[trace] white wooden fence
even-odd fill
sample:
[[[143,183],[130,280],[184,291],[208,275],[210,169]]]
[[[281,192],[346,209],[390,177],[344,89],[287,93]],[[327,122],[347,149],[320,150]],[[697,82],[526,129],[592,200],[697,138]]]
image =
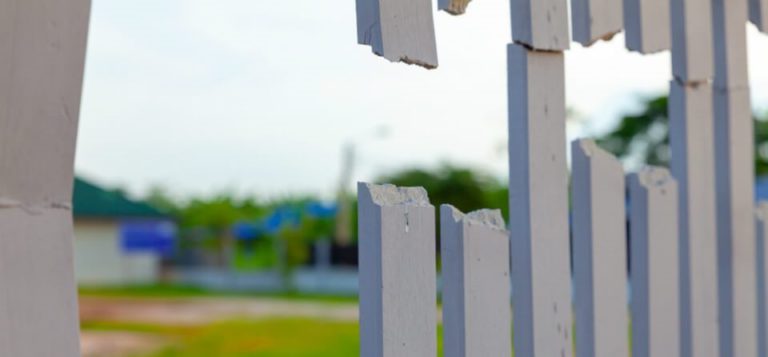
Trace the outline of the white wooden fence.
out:
[[[566,0],[510,0],[513,43],[508,46],[510,203],[509,250],[504,242],[500,217],[486,211],[464,215],[449,206],[441,208],[444,344],[446,356],[511,356],[512,326],[517,357],[571,356],[588,357],[629,356],[630,345],[633,357],[763,357],[768,356],[768,265],[767,261],[768,203],[755,210],[754,200],[753,133],[748,82],[746,28],[750,19],[762,32],[768,31],[768,0],[571,0],[570,19]],[[435,286],[434,213],[423,190],[360,183],[361,357],[435,356]],[[586,47],[624,31],[627,49],[645,54],[671,50],[670,119],[671,169],[647,168],[626,177],[618,161],[589,140],[573,142],[571,184],[571,224],[569,224],[569,174],[566,161],[564,55],[570,46],[569,21],[573,23],[573,39]],[[386,59],[436,68],[438,64],[430,0],[358,0],[358,40]],[[472,10],[469,0],[439,0],[438,8],[456,16]],[[630,224],[631,258],[626,255],[626,221]],[[510,301],[506,262],[510,260],[512,293]],[[573,238],[573,273],[569,243],[569,229]],[[631,285],[631,299],[627,298],[626,283]],[[629,279],[626,273],[627,258],[631,263]],[[628,187],[629,215],[625,209]]]

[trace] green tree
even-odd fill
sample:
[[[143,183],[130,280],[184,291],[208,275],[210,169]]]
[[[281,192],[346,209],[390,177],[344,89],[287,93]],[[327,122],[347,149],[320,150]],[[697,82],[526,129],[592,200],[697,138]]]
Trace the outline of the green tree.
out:
[[[610,131],[596,139],[599,145],[626,162],[636,164],[644,164],[668,166],[670,157],[669,140],[668,98],[664,96],[646,99],[639,112],[623,116],[615,127]],[[768,175],[768,114],[755,119],[755,166],[757,175]]]
[[[407,169],[380,177],[376,182],[393,184],[399,186],[420,186],[426,189],[433,205],[450,204],[465,212],[486,208],[497,208],[502,210],[503,214],[507,217],[508,205],[507,190],[505,185],[485,172],[464,167],[460,167],[450,164],[444,163],[432,170],[417,168]]]

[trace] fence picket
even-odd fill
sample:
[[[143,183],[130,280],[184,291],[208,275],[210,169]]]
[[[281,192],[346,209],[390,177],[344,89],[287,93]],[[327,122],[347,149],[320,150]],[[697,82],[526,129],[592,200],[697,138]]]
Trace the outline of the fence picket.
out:
[[[400,188],[390,185],[377,185],[358,183],[359,225],[359,265],[361,356],[380,357],[436,357],[436,265],[435,212],[423,188]]]
[[[482,210],[465,215],[450,205],[441,205],[441,254],[443,283],[444,349],[446,357],[470,357],[479,356],[512,357],[511,332],[510,279],[509,238],[500,211]]]
[[[556,51],[562,51],[568,49],[570,45],[568,6],[567,0],[511,0],[510,5],[511,10],[512,34],[513,42],[523,44],[527,47],[537,50]]]
[[[756,258],[757,289],[758,333],[758,356],[768,356],[768,202],[760,202],[756,209]]]
[[[670,85],[669,111],[670,123],[671,166],[673,174],[679,185],[679,218],[681,315],[681,356],[686,357],[716,357],[719,349],[716,215],[715,197],[714,144],[713,122],[712,88],[710,83],[700,83],[693,85],[684,85],[673,79]]]
[[[509,150],[510,174],[509,195],[512,250],[512,266],[516,355],[533,357],[564,356],[572,356],[571,332],[571,283],[568,225],[568,172],[566,164],[564,58],[562,52],[532,51],[521,45],[513,44],[508,46],[509,66]]]
[[[401,62],[418,65],[428,68],[435,68],[438,64],[432,5],[431,0],[356,0],[357,28],[358,43],[364,45],[370,45],[375,54],[383,57],[392,62]]]
[[[749,0],[750,21],[756,25],[759,30],[765,33],[768,33],[768,0]]]
[[[592,140],[579,140],[572,143],[573,167],[573,245],[577,357],[629,357],[627,293],[627,258],[625,192],[624,173],[619,161],[601,149]]]
[[[670,6],[668,1],[660,0],[624,0],[624,16],[625,38],[627,49],[644,54],[648,54],[658,52],[669,49],[671,44],[670,21]]]
[[[631,308],[632,314],[632,357],[661,357],[676,356],[680,353],[679,330],[678,227],[677,184],[666,169],[658,168],[646,168],[640,172],[629,176],[630,197],[631,205],[630,209],[631,267],[630,277],[632,290]]]
[[[586,47],[602,39],[609,39],[623,30],[623,2],[614,0],[571,0],[573,39]]]
[[[74,159],[79,116],[90,7],[89,0],[0,0],[0,118],[0,234],[0,356],[26,357],[49,356],[74,357],[80,354],[77,292],[73,264],[73,232],[71,207]]]

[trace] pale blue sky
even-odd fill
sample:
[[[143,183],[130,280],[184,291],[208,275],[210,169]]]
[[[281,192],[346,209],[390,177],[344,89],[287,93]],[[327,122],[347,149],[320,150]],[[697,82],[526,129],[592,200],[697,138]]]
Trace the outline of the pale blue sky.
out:
[[[501,176],[506,174],[506,45],[510,40],[508,0],[473,0],[467,15],[459,18],[442,13],[435,14],[440,68],[434,71],[390,63],[371,54],[369,48],[356,45],[354,0],[302,0],[280,1],[254,0],[94,0],[77,161],[78,172],[107,185],[122,185],[138,195],[154,184],[162,184],[180,195],[212,193],[226,189],[269,196],[295,192],[330,193],[336,184],[343,144],[351,141],[358,147],[359,163],[354,179],[365,180],[394,168],[412,165],[429,165],[445,160],[483,167]],[[666,93],[670,74],[668,53],[642,57],[625,51],[621,35],[612,41],[584,49],[575,44],[566,59],[568,105],[584,119],[568,126],[570,138],[601,130],[620,113],[635,107],[640,96]],[[754,106],[760,109],[768,107],[768,36],[758,34],[750,24],[750,56]],[[378,134],[383,126],[389,129],[385,138]]]

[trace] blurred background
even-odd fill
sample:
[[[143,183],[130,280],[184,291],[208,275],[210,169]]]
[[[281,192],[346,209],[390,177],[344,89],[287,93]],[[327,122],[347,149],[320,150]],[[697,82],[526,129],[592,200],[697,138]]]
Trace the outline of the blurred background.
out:
[[[355,182],[368,181],[427,187],[433,204],[450,203],[465,211],[488,207],[507,211],[506,44],[511,41],[508,0],[474,0],[465,17],[435,14],[440,68],[432,71],[384,61],[356,42],[354,1],[150,0],[116,1],[94,0],[74,187],[76,273],[80,285],[84,356],[231,356],[292,357],[357,356],[357,245]],[[666,111],[670,66],[669,53],[646,56],[627,53],[621,34],[608,43],[601,42],[587,50],[576,44],[566,55],[569,140],[589,136],[622,158],[628,171],[647,163],[665,165],[669,158]],[[757,196],[768,200],[768,65],[768,38],[747,26],[756,140]]]

